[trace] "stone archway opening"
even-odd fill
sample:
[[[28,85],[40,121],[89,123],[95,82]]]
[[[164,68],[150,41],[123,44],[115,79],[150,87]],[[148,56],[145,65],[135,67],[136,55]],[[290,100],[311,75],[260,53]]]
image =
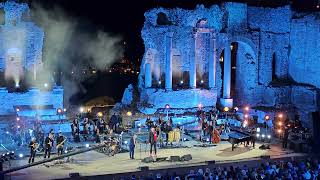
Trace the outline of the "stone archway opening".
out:
[[[253,95],[254,97],[253,90],[257,84],[257,61],[255,52],[251,44],[244,41],[238,40],[236,39],[230,43],[230,58],[230,89],[230,96],[233,100],[233,104],[237,106],[242,105],[249,103]],[[224,48],[220,55],[219,59],[221,68],[222,90],[223,90],[226,83],[224,82],[225,78],[225,50]],[[224,91],[221,91],[221,97],[225,97]]]

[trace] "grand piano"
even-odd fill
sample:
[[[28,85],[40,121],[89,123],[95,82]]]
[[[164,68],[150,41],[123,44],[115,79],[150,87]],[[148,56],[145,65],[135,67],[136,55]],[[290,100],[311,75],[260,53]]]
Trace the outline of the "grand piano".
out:
[[[231,132],[227,135],[229,136],[228,140],[232,145],[232,151],[234,150],[235,144],[240,144],[238,143],[244,142],[246,146],[246,144],[247,142],[252,140],[252,136],[251,136],[250,132],[242,130],[238,128],[231,128]]]

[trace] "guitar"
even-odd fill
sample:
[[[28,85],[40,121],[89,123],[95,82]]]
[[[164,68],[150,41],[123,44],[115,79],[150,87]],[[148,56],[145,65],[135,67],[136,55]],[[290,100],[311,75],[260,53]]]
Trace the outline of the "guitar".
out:
[[[64,146],[63,144],[66,140],[66,138],[64,138],[64,140],[60,143],[57,145],[56,146],[57,149]]]
[[[39,148],[39,144],[37,143],[33,143],[35,144],[31,145],[33,151],[35,151]]]

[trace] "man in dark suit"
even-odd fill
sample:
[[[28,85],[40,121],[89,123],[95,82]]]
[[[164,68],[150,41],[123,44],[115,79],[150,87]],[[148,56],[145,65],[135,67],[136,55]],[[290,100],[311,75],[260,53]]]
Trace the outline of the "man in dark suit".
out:
[[[48,158],[50,158],[51,150],[53,146],[53,142],[54,142],[52,133],[49,133],[48,137],[46,137],[45,142],[45,146],[44,144],[45,150],[45,154],[44,158],[46,158],[48,154]]]
[[[152,154],[152,150],[154,147],[154,153],[156,156],[157,150],[156,151],[157,137],[157,133],[153,127],[152,127],[149,133],[149,137],[150,149],[150,157]]]

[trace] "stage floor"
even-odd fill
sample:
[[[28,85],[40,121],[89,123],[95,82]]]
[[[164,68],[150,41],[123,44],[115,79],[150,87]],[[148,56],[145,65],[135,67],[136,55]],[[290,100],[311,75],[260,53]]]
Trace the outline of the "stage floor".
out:
[[[69,177],[69,173],[79,172],[81,176],[86,176],[102,174],[106,174],[137,171],[139,166],[149,166],[150,169],[159,169],[173,167],[178,167],[194,165],[207,161],[214,160],[218,163],[224,163],[224,162],[248,160],[265,155],[269,155],[273,158],[277,158],[291,156],[299,156],[303,154],[294,153],[290,151],[284,151],[279,147],[279,143],[273,143],[270,150],[261,150],[258,148],[262,143],[256,143],[256,148],[240,146],[231,151],[231,144],[227,142],[222,142],[216,146],[212,147],[197,147],[191,146],[188,142],[184,142],[188,148],[184,148],[162,149],[158,150],[158,157],[169,157],[173,155],[181,156],[188,154],[192,154],[192,160],[184,162],[169,162],[169,161],[150,163],[144,163],[140,160],[148,156],[148,149],[145,145],[141,145],[141,154],[139,148],[135,153],[135,159],[133,160],[129,159],[129,153],[121,153],[111,157],[105,155],[96,151],[92,151],[73,156],[71,162],[54,165],[54,161],[45,165],[40,165],[32,167],[11,173],[11,179],[21,179],[25,180],[30,179],[37,180],[52,179],[56,179]],[[11,162],[13,166],[23,165],[27,163],[27,159],[17,160]],[[40,157],[36,157],[36,161],[40,161]],[[7,169],[6,165],[4,168]]]

